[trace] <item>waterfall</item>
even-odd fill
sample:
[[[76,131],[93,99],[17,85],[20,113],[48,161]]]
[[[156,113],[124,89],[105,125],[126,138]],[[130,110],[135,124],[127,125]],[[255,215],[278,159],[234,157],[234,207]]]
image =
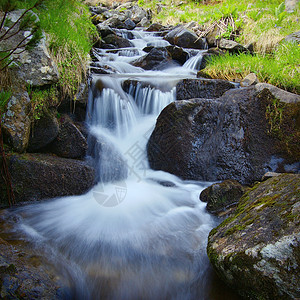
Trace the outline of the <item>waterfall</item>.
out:
[[[211,271],[206,253],[206,244],[208,233],[216,224],[214,218],[206,212],[204,203],[199,202],[199,194],[210,183],[185,181],[165,172],[150,170],[146,155],[146,144],[154,128],[156,119],[163,108],[175,100],[176,84],[179,79],[196,76],[186,69],[193,63],[188,63],[186,68],[167,68],[161,71],[145,71],[130,64],[136,57],[121,49],[111,54],[107,50],[95,49],[94,53],[99,65],[108,64],[115,73],[107,75],[93,75],[90,88],[86,122],[89,129],[88,145],[89,144],[88,156],[97,170],[97,184],[85,195],[58,198],[47,202],[25,206],[14,211],[19,215],[19,221],[16,226],[37,249],[41,249],[55,264],[69,284],[65,298],[76,299],[205,299],[211,296],[212,282]],[[162,45],[161,38],[140,30],[136,30],[132,32],[135,55],[142,55],[142,49],[148,44]],[[121,35],[128,37],[128,33],[123,30]]]

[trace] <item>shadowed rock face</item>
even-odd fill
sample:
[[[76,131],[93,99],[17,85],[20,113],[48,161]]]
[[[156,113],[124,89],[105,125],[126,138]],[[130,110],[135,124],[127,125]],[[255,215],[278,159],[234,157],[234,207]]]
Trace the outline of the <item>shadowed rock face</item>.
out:
[[[89,166],[86,162],[78,160],[61,158],[51,155],[34,153],[36,154],[12,155],[9,158],[8,166],[12,179],[12,184],[17,204],[27,201],[37,201],[46,198],[52,198],[61,196],[82,194],[93,186],[95,179],[95,172],[93,168]],[[0,185],[0,189],[1,193],[0,198],[0,207],[7,207],[6,187],[1,176]]]
[[[185,179],[205,180],[210,181],[229,179],[234,179],[244,184],[248,184],[260,179],[266,171],[299,171],[299,138],[299,115],[300,103],[299,96],[282,91],[281,98],[274,97],[274,92],[279,96],[280,89],[273,90],[267,86],[262,90],[260,85],[252,87],[227,91],[223,96],[217,99],[197,99],[186,101],[179,101],[172,103],[164,109],[158,118],[156,126],[147,145],[148,157],[151,168],[166,171]],[[295,103],[286,103],[284,98],[294,97]],[[280,106],[281,113],[275,108]]]
[[[277,177],[271,178],[264,182],[256,185],[242,197],[234,214],[210,232],[207,249],[210,261],[220,277],[235,290],[248,299],[297,299],[300,294],[300,263],[299,259],[300,251],[299,209],[300,175],[283,174]]]

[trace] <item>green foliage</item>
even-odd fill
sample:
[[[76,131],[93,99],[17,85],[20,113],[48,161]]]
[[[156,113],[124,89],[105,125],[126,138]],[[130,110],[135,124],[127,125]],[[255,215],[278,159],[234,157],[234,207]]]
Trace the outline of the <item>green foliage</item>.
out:
[[[37,120],[41,118],[44,114],[45,110],[46,110],[51,106],[56,106],[58,103],[58,97],[57,90],[53,85],[49,88],[45,89],[32,89],[32,87],[27,85],[27,89],[29,96],[30,94],[32,110],[32,115],[33,119]]]
[[[0,116],[2,120],[2,116],[6,109],[7,104],[12,95],[12,92],[11,91],[7,91],[4,90],[0,91]]]
[[[276,20],[275,24],[278,26],[280,26],[282,22],[286,15],[285,9],[285,5],[283,1],[275,10],[275,14]]]

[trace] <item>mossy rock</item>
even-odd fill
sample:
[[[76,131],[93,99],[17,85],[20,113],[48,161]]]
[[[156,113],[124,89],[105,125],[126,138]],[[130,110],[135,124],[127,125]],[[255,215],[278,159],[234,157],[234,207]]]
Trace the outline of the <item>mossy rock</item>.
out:
[[[218,274],[226,283],[248,299],[292,299],[299,298],[300,292],[300,250],[299,246],[300,240],[300,202],[300,175],[288,174],[278,176],[257,184],[243,195],[234,214],[210,232],[207,249],[208,256]]]

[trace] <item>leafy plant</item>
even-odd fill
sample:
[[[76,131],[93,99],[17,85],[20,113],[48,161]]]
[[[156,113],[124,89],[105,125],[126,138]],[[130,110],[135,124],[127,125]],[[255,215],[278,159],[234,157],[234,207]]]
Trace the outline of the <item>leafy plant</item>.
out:
[[[283,2],[276,8],[275,9],[275,14],[276,20],[275,24],[276,26],[280,26],[282,22],[286,15],[285,8],[285,3]]]

